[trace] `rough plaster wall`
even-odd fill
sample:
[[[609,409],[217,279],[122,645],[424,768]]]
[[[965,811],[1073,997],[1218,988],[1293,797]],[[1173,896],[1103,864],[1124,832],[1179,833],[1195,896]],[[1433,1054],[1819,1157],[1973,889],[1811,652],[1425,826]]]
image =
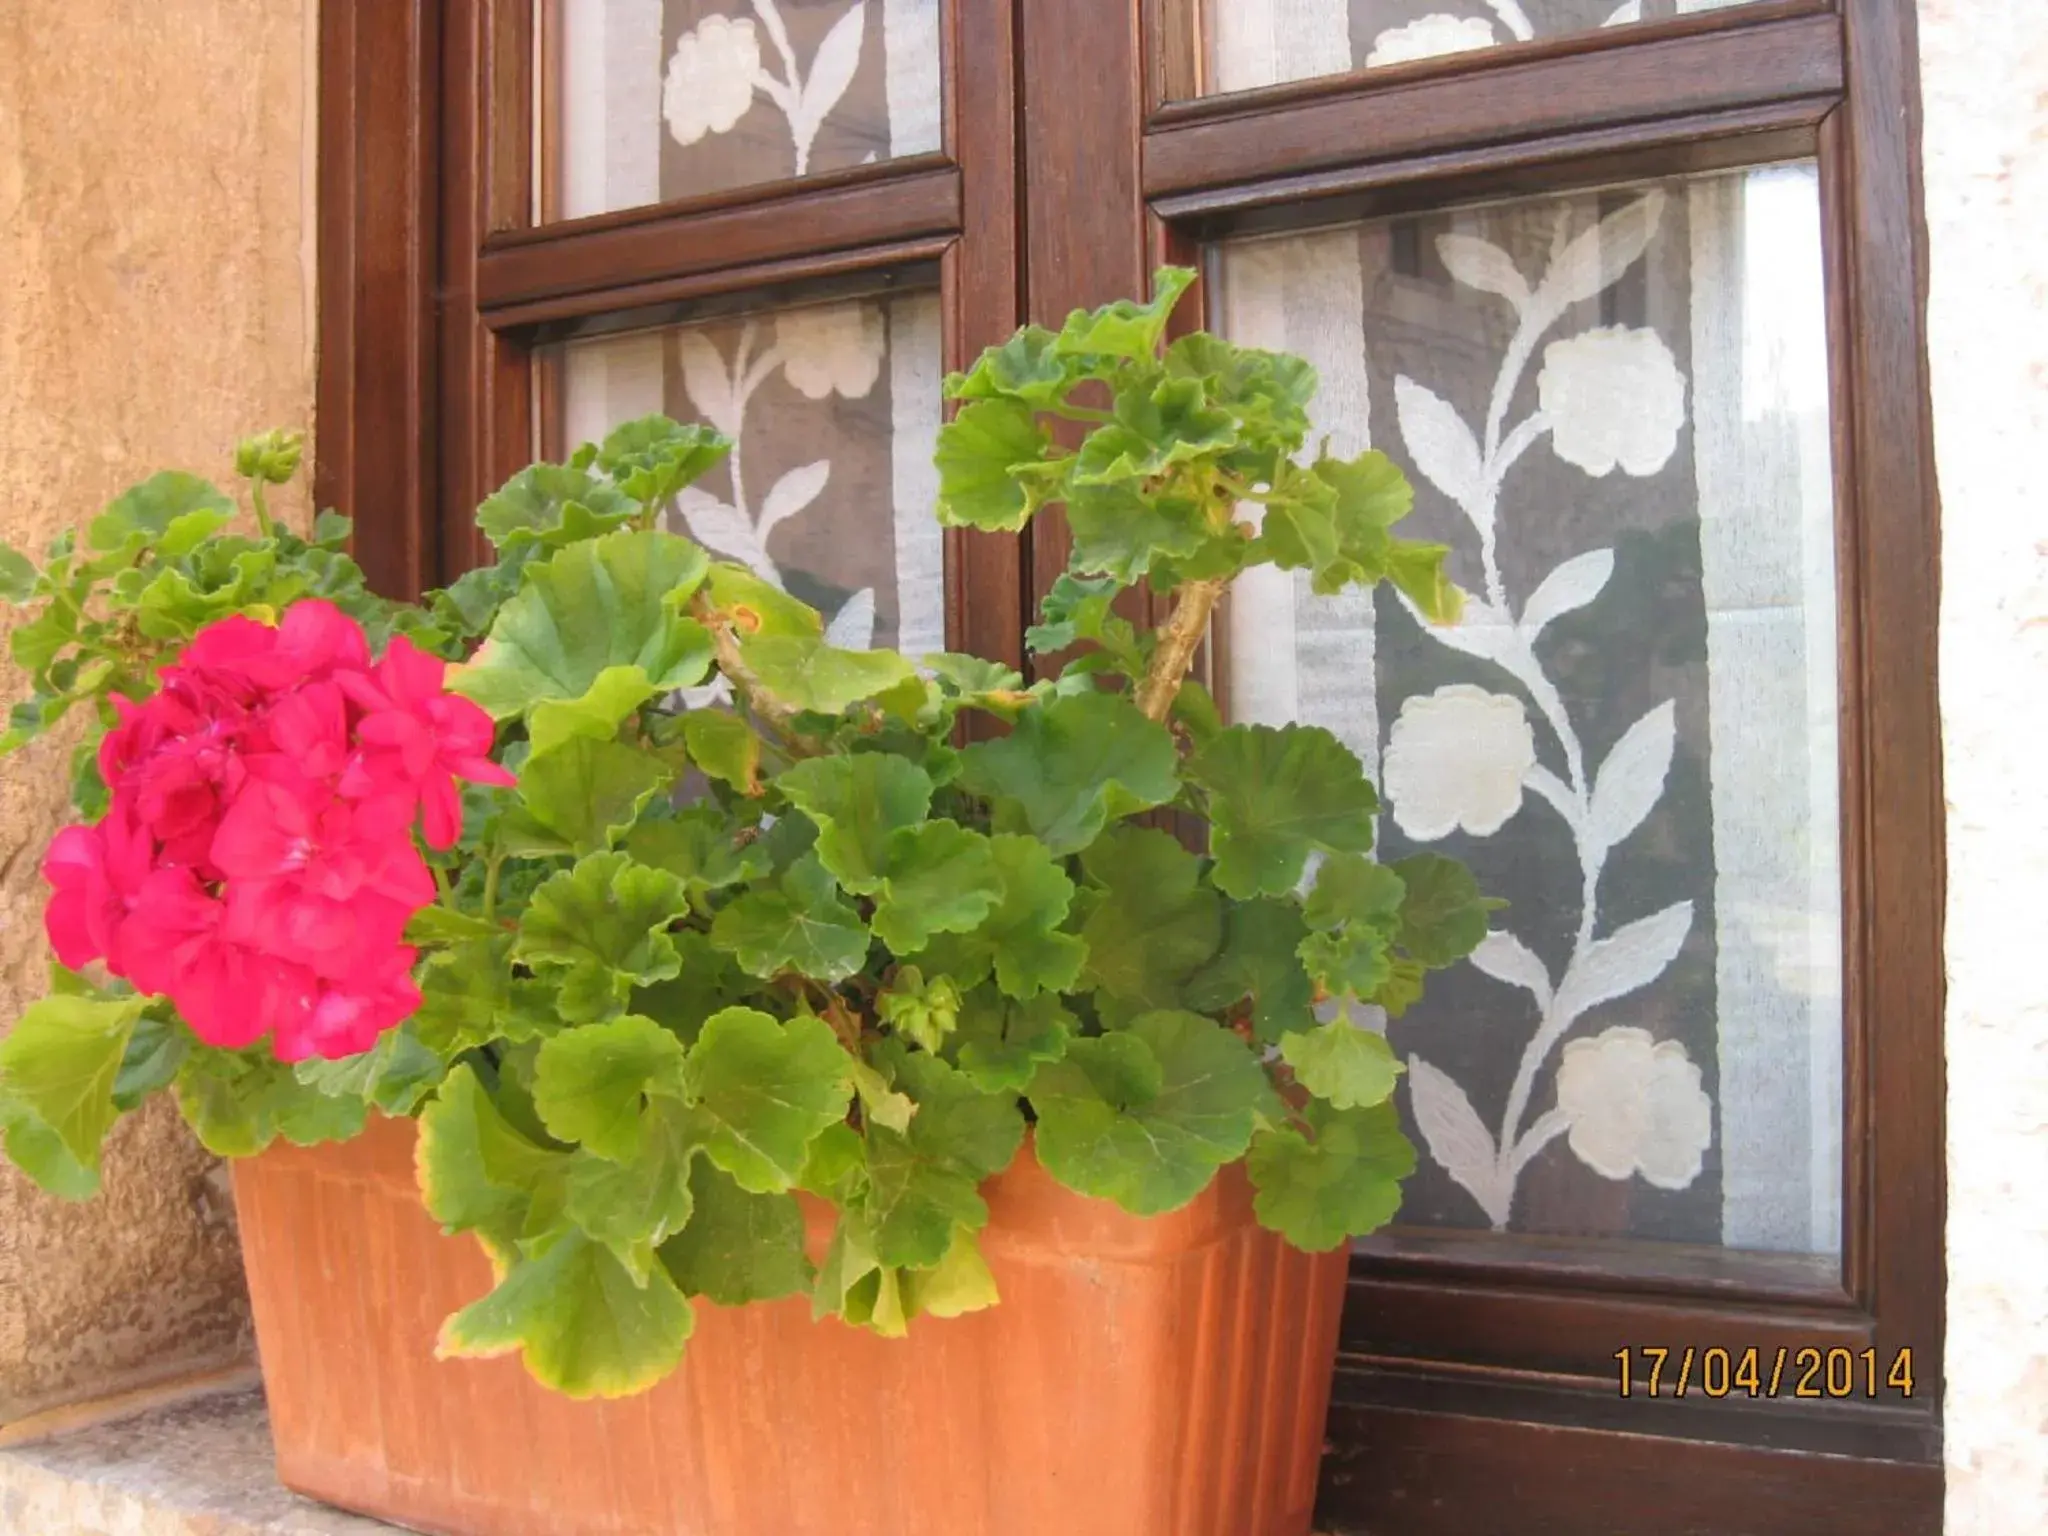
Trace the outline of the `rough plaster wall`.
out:
[[[8,0],[0,5],[0,536],[36,552],[60,527],[88,519],[111,494],[160,467],[185,467],[225,478],[234,441],[251,430],[308,424],[313,393],[307,210],[312,0]],[[237,1252],[219,1173],[168,1113],[133,1118],[110,1145],[108,1191],[94,1206],[65,1207],[0,1168],[0,1422],[40,1407],[235,1358],[249,1347]],[[53,743],[0,763],[0,1020],[11,1020],[41,987],[39,851],[63,815],[67,743]],[[0,694],[14,695],[22,677],[0,662]]]
[[[2048,443],[2048,5],[2041,0],[1919,0],[1932,282],[1929,319],[1938,461],[1944,507],[1941,689],[1948,798],[1948,972],[1949,1298],[1946,1419],[1949,1536],[2029,1536],[2048,1529],[2048,973],[2040,962],[2048,918]]]

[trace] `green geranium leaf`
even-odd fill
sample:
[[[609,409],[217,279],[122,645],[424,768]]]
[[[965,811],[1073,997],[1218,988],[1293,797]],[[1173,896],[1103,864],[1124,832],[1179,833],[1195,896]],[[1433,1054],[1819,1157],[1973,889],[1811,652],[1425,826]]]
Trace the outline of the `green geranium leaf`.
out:
[[[558,988],[550,982],[513,977],[509,963],[515,937],[509,933],[490,938],[467,941],[429,957],[418,976],[423,1000],[410,1025],[424,1047],[445,1059],[499,1039],[514,1042],[536,1039],[561,1027],[562,1019],[557,1010]]]
[[[0,1045],[0,1089],[9,1155],[51,1192],[78,1198],[97,1189],[101,1144],[118,1117],[113,1090],[144,1002],[138,997],[109,1002],[60,994],[32,1003]]]
[[[474,1231],[501,1262],[511,1256],[536,1199],[566,1176],[570,1155],[543,1148],[516,1130],[499,1109],[468,1064],[456,1065],[420,1115],[416,1160],[420,1193],[428,1212],[450,1233]]]
[[[1039,409],[1050,405],[1062,398],[1070,379],[1067,363],[1057,354],[1055,333],[1036,325],[1024,327],[1003,344],[986,349],[968,373],[947,378],[946,398],[971,400],[1014,399]]]
[[[725,459],[733,449],[732,439],[702,424],[682,424],[662,415],[652,415],[620,424],[607,435],[594,458],[596,468],[613,479],[626,496],[649,507],[658,507]]]
[[[780,1193],[792,1188],[804,1169],[810,1144],[821,1131],[844,1118],[852,1094],[849,1060],[827,1023],[804,1015],[785,1023],[757,1010],[735,1006],[710,1017],[689,1053],[685,1073],[685,1089],[701,1120],[708,1156],[745,1189],[755,1194]]]
[[[949,820],[936,820],[893,833],[888,846],[888,872],[878,892],[872,922],[874,933],[898,955],[921,951],[936,932],[968,932],[982,923],[1000,899],[1005,886],[988,838]]]
[[[752,726],[735,714],[716,710],[697,710],[686,715],[682,722],[684,741],[690,758],[707,777],[730,785],[741,794],[752,798],[761,794],[760,773],[763,742]]]
[[[1393,961],[1386,932],[1369,924],[1355,923],[1333,930],[1309,934],[1302,942],[1297,953],[1305,969],[1330,993],[1370,999],[1391,979]]]
[[[902,1337],[907,1331],[908,1315],[904,1307],[898,1270],[882,1266],[875,1252],[875,1239],[864,1216],[848,1210],[840,1217],[812,1291],[813,1317],[837,1315],[851,1326],[868,1328],[885,1337]]]
[[[585,470],[562,464],[537,463],[518,472],[478,507],[476,522],[486,537],[500,552],[534,544],[556,545],[565,542],[565,516],[573,505],[582,515],[576,520],[578,536],[589,537],[617,528],[640,513],[638,504],[611,484]]]
[[[881,888],[889,863],[892,836],[925,820],[934,788],[927,772],[907,759],[881,753],[864,753],[848,757],[823,757],[806,760],[778,776],[774,785],[820,827],[816,848],[821,861],[846,891],[870,895]]]
[[[899,1277],[906,1316],[957,1317],[995,1305],[999,1299],[996,1283],[983,1256],[974,1230],[964,1225],[956,1227],[950,1245],[937,1264],[929,1268],[906,1271]]]
[[[1359,1109],[1381,1104],[1391,1096],[1402,1068],[1382,1035],[1355,1025],[1347,1018],[1339,1018],[1313,1028],[1290,1033],[1281,1040],[1280,1053],[1305,1089],[1339,1109]]]
[[[685,808],[673,818],[640,822],[627,833],[624,849],[636,862],[665,871],[679,877],[693,895],[763,878],[773,868],[770,850],[759,840],[747,835],[716,804],[702,803]]]
[[[678,1038],[650,1019],[631,1015],[567,1030],[542,1041],[537,1055],[533,1101],[549,1134],[562,1141],[578,1143],[589,1152],[621,1163],[638,1160],[646,1149],[644,1106],[648,1095],[681,1095],[685,1050]]]
[[[1200,863],[1170,834],[1151,828],[1119,828],[1082,854],[1083,869],[1092,883],[1090,908],[1080,933],[1089,953],[1080,984],[1140,1008],[1179,1007],[1187,981],[1216,955],[1222,927],[1219,897],[1199,880]]]
[[[858,701],[870,699],[916,675],[910,663],[896,652],[843,650],[816,639],[787,636],[760,636],[739,641],[740,660],[764,690],[778,700],[802,710],[837,715]]]
[[[1207,332],[1197,332],[1177,339],[1166,351],[1164,362],[1168,377],[1200,378],[1210,399],[1237,420],[1245,436],[1286,455],[1298,450],[1310,426],[1306,409],[1319,382],[1314,367],[1299,357],[1238,346]]]
[[[1490,913],[1501,905],[1482,896],[1470,871],[1463,864],[1436,854],[1417,854],[1396,862],[1392,868],[1405,884],[1398,942],[1416,962],[1430,969],[1444,968],[1468,956],[1486,936]]]
[[[852,1078],[864,1125],[878,1125],[900,1133],[907,1131],[917,1106],[908,1096],[891,1088],[887,1079],[874,1067],[864,1060],[849,1057]],[[806,1176],[811,1172],[807,1163]]]
[[[678,977],[634,989],[629,1000],[630,1011],[652,1018],[687,1044],[694,1043],[705,1021],[720,1010],[760,995],[761,984],[741,971],[730,956],[714,949],[707,934],[685,928],[671,935],[682,960]]]
[[[1070,1042],[1065,1059],[1041,1067],[1028,1092],[1038,1123],[1037,1154],[1054,1178],[1081,1193],[1112,1200],[1135,1215],[1155,1215],[1181,1207],[1207,1187],[1219,1168],[1243,1156],[1260,1121],[1279,1119],[1279,1103],[1257,1058],[1236,1034],[1198,1015],[1169,1010],[1140,1014],[1125,1031]]]
[[[37,568],[29,559],[5,543],[0,541],[0,601],[17,606],[25,605],[35,593],[38,576]]]
[[[1362,852],[1371,847],[1377,798],[1357,758],[1324,728],[1298,725],[1279,727],[1251,725],[1228,728],[1194,755],[1188,766],[1189,777],[1208,791],[1217,887],[1239,900],[1290,893],[1300,882],[1311,851]]]
[[[936,515],[943,526],[970,527],[993,532],[1013,532],[1023,527],[1040,503],[1043,493],[1034,483],[1011,474],[1014,467],[1042,462],[1051,441],[1037,423],[1030,405],[1015,399],[983,399],[968,404],[941,427],[934,462],[940,474]]]
[[[976,1230],[986,1223],[988,1212],[971,1174],[946,1162],[921,1155],[907,1137],[879,1125],[867,1129],[869,1191],[865,1208],[878,1262],[891,1267],[924,1266],[939,1263],[950,1245],[956,1223]]]
[[[134,1026],[113,1085],[112,1096],[115,1107],[123,1113],[132,1111],[153,1094],[171,1085],[196,1041],[187,1028],[167,1012],[151,1012],[146,1010]]]
[[[960,786],[996,801],[996,831],[1032,834],[1055,856],[1077,852],[1095,842],[1108,822],[1168,802],[1178,791],[1177,756],[1170,733],[1121,695],[1093,692],[1058,698],[1024,714],[1008,737],[971,746],[961,754]]]
[[[1185,985],[1185,998],[1191,1006],[1206,1010],[1223,1010],[1249,998],[1256,1035],[1262,1042],[1275,1042],[1288,1032],[1313,1026],[1313,987],[1296,951],[1307,935],[1300,910],[1290,902],[1264,899],[1226,906],[1221,951]]]
[[[692,1164],[698,1149],[694,1120],[679,1102],[661,1099],[648,1106],[633,1156],[620,1162],[585,1151],[574,1154],[567,1171],[564,1212],[582,1231],[611,1250],[638,1283],[644,1283],[656,1262],[656,1250],[694,1218]]]
[[[968,933],[936,935],[926,951],[928,966],[970,986],[993,972],[1001,989],[1013,997],[1029,998],[1043,991],[1061,992],[1072,988],[1086,957],[1086,946],[1075,936],[1060,931],[1075,895],[1073,883],[1043,844],[1028,836],[1000,833],[988,840],[1002,895],[984,919]]]
[[[1251,1144],[1246,1167],[1255,1191],[1254,1212],[1261,1224],[1281,1234],[1291,1245],[1308,1252],[1323,1252],[1378,1229],[1392,1219],[1400,1206],[1402,1182],[1416,1167],[1414,1149],[1401,1131],[1397,1112],[1390,1102],[1363,1109],[1339,1110],[1311,1100],[1305,1112],[1309,1136],[1293,1126],[1262,1130]]]
[[[817,611],[742,565],[722,561],[713,563],[704,589],[709,609],[720,621],[732,624],[738,634],[754,636],[815,639],[823,636],[823,618]]]
[[[1454,625],[1463,613],[1464,593],[1449,580],[1445,566],[1451,550],[1446,545],[1396,540],[1387,555],[1388,578],[1409,599],[1428,621],[1438,625]]]
[[[1057,339],[1057,351],[1063,356],[1104,357],[1137,360],[1155,357],[1171,313],[1197,276],[1191,268],[1163,267],[1153,275],[1153,300],[1146,305],[1123,299],[1093,311],[1075,310],[1070,314]]]
[[[235,514],[235,502],[210,482],[184,471],[164,471],[118,495],[87,528],[87,546],[96,551],[111,551],[125,548],[133,538],[144,545],[158,543],[177,530],[176,550],[166,552],[172,559],[188,552]]]
[[[752,888],[718,913],[710,933],[714,946],[735,956],[749,974],[766,979],[790,970],[831,984],[843,981],[862,967],[871,939],[857,912],[841,900],[832,879],[814,852],[799,858],[774,886]]]
[[[528,564],[521,589],[505,603],[473,662],[450,673],[449,686],[502,719],[545,701],[582,699],[608,667],[637,666],[657,692],[696,685],[709,673],[713,650],[710,632],[680,611],[710,571],[708,556],[691,541],[659,531],[622,531],[565,547],[546,560]]]
[[[687,1225],[661,1247],[659,1257],[684,1295],[701,1296],[719,1305],[736,1306],[801,1294],[810,1287],[813,1276],[805,1251],[804,1213],[792,1194],[752,1194],[706,1160],[699,1158],[691,1174],[690,1189],[694,1211]]]
[[[535,822],[560,839],[578,856],[604,852],[632,827],[650,800],[673,780],[672,769],[645,751],[621,742],[577,736],[531,755],[519,771],[517,793]]]
[[[255,1052],[232,1052],[214,1049],[189,1052],[181,1065],[174,1086],[181,1112],[203,1146],[220,1157],[247,1157],[260,1152],[280,1136],[296,1145],[308,1146],[350,1139],[362,1131],[368,1108],[360,1097],[332,1097],[298,1081],[290,1064],[280,1063],[260,1048]]]
[[[1130,391],[1118,395],[1113,422],[1091,434],[1077,456],[1074,485],[1100,485],[1153,479],[1190,460],[1227,451],[1238,443],[1235,418],[1210,404],[1198,379],[1165,377],[1150,392]]]
[[[572,700],[550,699],[534,705],[528,720],[528,736],[534,755],[541,755],[574,738],[610,742],[622,726],[657,690],[642,668],[633,665],[604,668],[581,697]]]
[[[560,972],[562,1016],[573,1020],[605,1017],[622,1005],[629,988],[676,976],[681,960],[665,928],[690,910],[684,883],[672,874],[638,864],[620,853],[594,853],[547,879],[533,894],[511,956],[538,969]]]
[[[692,1328],[691,1309],[665,1271],[657,1266],[642,1283],[605,1247],[574,1230],[556,1238],[536,1255],[519,1259],[492,1293],[451,1316],[443,1327],[437,1352],[442,1357],[486,1358],[520,1350],[529,1373],[542,1384],[573,1399],[628,1396],[652,1386],[677,1366]]]
[[[480,917],[437,903],[417,910],[407,922],[404,932],[405,943],[422,946],[446,946],[494,938],[500,931],[497,925]]]
[[[1392,931],[1397,925],[1406,888],[1401,876],[1393,868],[1356,855],[1338,855],[1325,860],[1319,868],[1313,890],[1303,904],[1301,912],[1308,926],[1321,932],[1350,923],[1363,923]]]
[[[955,1063],[970,1082],[985,1092],[1024,1092],[1040,1065],[1063,1058],[1070,1038],[1078,1032],[1077,1022],[1054,994],[1041,994],[1025,1002],[1006,997],[986,986],[972,992],[962,1006],[957,1030],[949,1043]]]
[[[1169,564],[1196,560],[1219,533],[1211,524],[1207,506],[1195,496],[1156,491],[1146,495],[1136,483],[1088,483],[1075,485],[1065,501],[1073,543],[1072,562],[1077,571],[1095,572],[1126,586]]]
[[[1053,654],[1083,641],[1093,642],[1107,652],[1121,669],[1133,675],[1142,673],[1146,659],[1145,648],[1131,622],[1114,614],[1111,607],[1125,585],[1112,577],[1088,577],[1063,572],[1040,604],[1040,623],[1026,631],[1026,645],[1037,655]]]
[[[448,1069],[444,1058],[421,1043],[409,1026],[385,1031],[371,1050],[336,1060],[313,1059],[296,1063],[293,1076],[301,1083],[331,1097],[355,1097],[391,1116],[410,1116],[423,1098],[439,1084]]]

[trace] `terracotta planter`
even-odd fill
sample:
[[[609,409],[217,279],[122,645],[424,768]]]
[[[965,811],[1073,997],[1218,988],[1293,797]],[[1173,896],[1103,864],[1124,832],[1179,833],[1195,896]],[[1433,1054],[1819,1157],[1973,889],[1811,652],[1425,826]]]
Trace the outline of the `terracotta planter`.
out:
[[[471,1240],[444,1238],[415,1196],[410,1122],[380,1122],[345,1148],[278,1149],[235,1167],[235,1191],[282,1480],[313,1498],[448,1536],[1143,1536],[1302,1536],[1309,1528],[1345,1271],[1342,1255],[1303,1257],[1252,1224],[1248,1190],[1235,1171],[1187,1209],[1149,1222],[1059,1188],[1026,1153],[985,1190],[994,1216],[983,1245],[1004,1299],[998,1308],[958,1320],[914,1322],[908,1341],[885,1341],[831,1321],[814,1325],[802,1299],[733,1310],[698,1304],[696,1330],[680,1372],[638,1399],[575,1404],[534,1386],[517,1360],[435,1362],[432,1345],[443,1316],[488,1288],[489,1266]]]

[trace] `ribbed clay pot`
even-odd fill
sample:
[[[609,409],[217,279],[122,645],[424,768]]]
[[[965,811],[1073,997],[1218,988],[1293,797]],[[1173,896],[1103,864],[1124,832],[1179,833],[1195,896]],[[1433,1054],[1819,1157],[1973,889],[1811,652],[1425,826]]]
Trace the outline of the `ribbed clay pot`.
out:
[[[649,1394],[611,1402],[570,1402],[532,1383],[517,1359],[436,1362],[434,1342],[443,1317],[490,1287],[490,1266],[472,1239],[444,1237],[416,1196],[411,1122],[376,1120],[356,1142],[307,1150],[283,1146],[235,1166],[235,1192],[280,1475],[286,1486],[316,1499],[444,1536],[1264,1536],[1303,1536],[1309,1529],[1343,1290],[1344,1256],[1302,1256],[1253,1223],[1249,1190],[1236,1168],[1183,1211],[1145,1220],[1059,1187],[1026,1151],[983,1189],[993,1215],[982,1244],[1002,1295],[999,1307],[958,1319],[914,1321],[908,1340],[885,1340],[831,1321],[814,1323],[802,1298],[732,1310],[701,1303],[683,1367]],[[812,1240],[829,1232],[829,1211],[818,1210]]]

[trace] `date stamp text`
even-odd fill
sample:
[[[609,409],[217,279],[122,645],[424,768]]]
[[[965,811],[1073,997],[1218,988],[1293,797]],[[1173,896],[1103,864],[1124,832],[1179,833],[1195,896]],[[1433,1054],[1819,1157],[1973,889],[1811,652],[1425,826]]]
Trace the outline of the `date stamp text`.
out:
[[[1619,1397],[1626,1399],[1637,1396],[1683,1398],[1693,1393],[1707,1398],[1876,1399],[1884,1397],[1912,1398],[1914,1391],[1912,1349],[1906,1346],[1885,1357],[1872,1347],[1857,1351],[1843,1347],[1755,1348],[1631,1346],[1617,1351]]]

